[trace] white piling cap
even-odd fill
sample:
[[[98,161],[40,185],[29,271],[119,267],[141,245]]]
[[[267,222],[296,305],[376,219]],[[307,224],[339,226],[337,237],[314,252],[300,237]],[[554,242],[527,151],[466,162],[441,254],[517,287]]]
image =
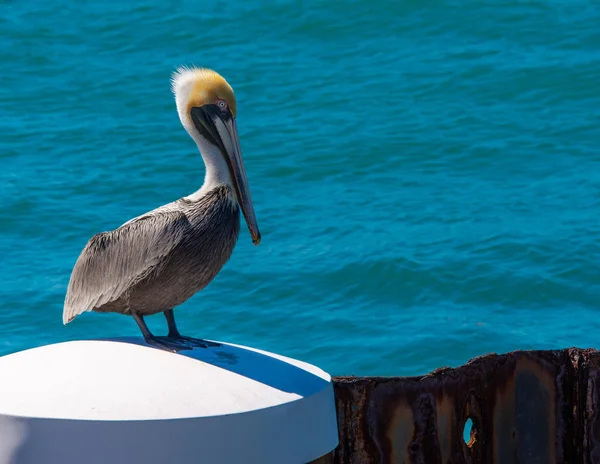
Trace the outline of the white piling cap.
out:
[[[140,339],[67,341],[0,357],[0,464],[70,463],[186,463],[190,462],[223,463],[306,463],[326,454],[338,445],[335,407],[331,377],[320,369],[306,363],[256,349],[230,344],[175,354],[145,346]]]

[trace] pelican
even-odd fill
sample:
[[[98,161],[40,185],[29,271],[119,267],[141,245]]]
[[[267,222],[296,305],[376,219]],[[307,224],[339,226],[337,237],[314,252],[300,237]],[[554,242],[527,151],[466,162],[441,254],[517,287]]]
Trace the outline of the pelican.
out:
[[[232,88],[224,78],[213,70],[202,68],[180,68],[172,76],[172,87],[180,120],[184,128],[197,145],[206,166],[204,183],[195,193],[155,209],[130,220],[115,230],[99,233],[91,237],[76,261],[69,282],[63,310],[63,323],[67,324],[85,311],[112,312],[133,316],[147,344],[170,351],[219,345],[204,340],[182,336],[176,326],[173,309],[187,300],[212,281],[230,257],[239,234],[241,208],[254,244],[258,245],[261,240],[242,157],[236,125],[236,100]],[[162,337],[152,335],[143,318],[161,312],[165,315],[169,335]]]

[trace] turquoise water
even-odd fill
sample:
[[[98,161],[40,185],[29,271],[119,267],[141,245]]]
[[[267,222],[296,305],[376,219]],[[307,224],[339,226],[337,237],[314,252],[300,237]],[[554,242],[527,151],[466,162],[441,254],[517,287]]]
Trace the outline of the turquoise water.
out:
[[[126,7],[107,2],[4,1],[0,23],[2,82],[0,86],[0,355],[62,340],[139,334],[132,318],[87,312],[65,327],[60,316],[72,265],[92,234],[115,228],[130,218],[196,190],[203,181],[203,161],[179,123],[169,85],[170,73],[181,64],[208,66],[221,72],[236,89],[241,144],[264,242],[255,248],[245,228],[231,260],[211,285],[175,311],[181,330],[187,334],[259,347],[312,362],[334,374],[420,374],[443,365],[455,366],[489,351],[600,346],[600,214],[600,9],[595,2],[314,1],[138,2]],[[152,330],[165,330],[161,315],[148,319]]]

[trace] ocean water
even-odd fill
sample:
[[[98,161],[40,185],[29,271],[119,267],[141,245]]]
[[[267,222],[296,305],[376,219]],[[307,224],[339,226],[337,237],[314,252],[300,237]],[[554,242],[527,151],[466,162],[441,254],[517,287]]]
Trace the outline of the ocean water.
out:
[[[127,5],[114,2],[65,2],[30,0],[3,2],[0,20],[1,85],[0,105],[0,355],[63,340],[140,334],[131,317],[86,313],[63,327],[62,306],[72,266],[90,236],[200,188],[204,173],[203,161],[179,122],[169,84],[170,74],[181,64],[213,67],[227,78],[236,91],[241,143],[263,242],[255,248],[244,225],[232,259],[208,287],[175,310],[180,330],[186,334],[254,346],[311,362],[334,374],[420,375],[440,366],[457,366],[484,352],[600,346],[600,7],[593,1],[316,1],[310,2],[238,0],[207,2],[145,0]],[[166,331],[163,316],[148,318],[152,331]]]

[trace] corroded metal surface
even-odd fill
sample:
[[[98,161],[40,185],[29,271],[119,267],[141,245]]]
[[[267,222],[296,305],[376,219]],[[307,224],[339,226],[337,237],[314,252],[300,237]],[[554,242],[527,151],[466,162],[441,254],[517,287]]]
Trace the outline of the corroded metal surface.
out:
[[[531,351],[479,357],[456,369],[442,368],[422,377],[393,378],[371,377],[339,377],[334,379],[340,437],[340,445],[331,456],[322,461],[343,464],[393,463],[438,464],[458,463],[529,464],[569,463],[578,464],[600,464],[600,352],[595,350],[581,350],[573,348],[559,351]],[[468,442],[462,436],[468,418],[473,424]]]

